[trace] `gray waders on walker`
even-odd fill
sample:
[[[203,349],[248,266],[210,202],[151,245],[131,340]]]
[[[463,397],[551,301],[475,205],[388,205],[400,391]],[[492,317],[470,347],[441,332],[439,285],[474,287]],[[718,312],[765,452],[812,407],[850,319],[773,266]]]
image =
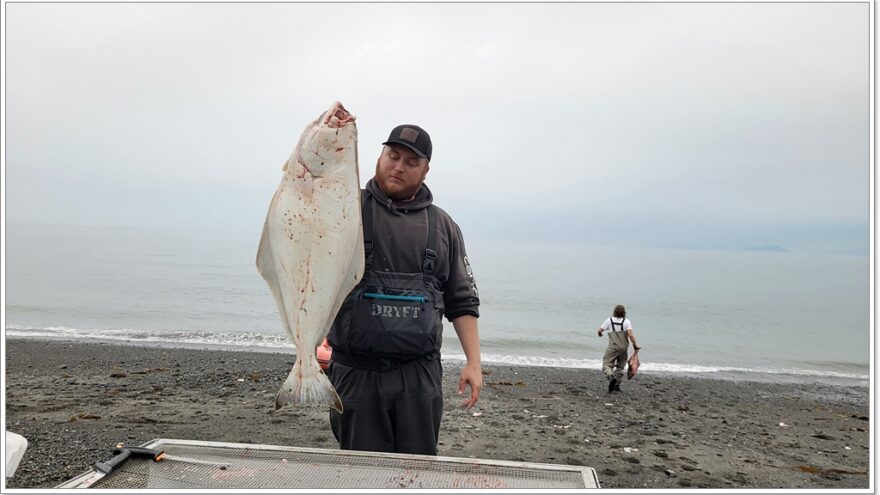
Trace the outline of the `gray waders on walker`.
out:
[[[626,331],[624,328],[625,318],[619,323],[615,323],[612,316],[609,320],[611,323],[611,328],[608,333],[609,345],[603,357],[603,372],[609,381],[608,392],[620,391],[620,384],[627,361],[628,347],[628,341]],[[616,325],[620,325],[621,331],[614,330]]]

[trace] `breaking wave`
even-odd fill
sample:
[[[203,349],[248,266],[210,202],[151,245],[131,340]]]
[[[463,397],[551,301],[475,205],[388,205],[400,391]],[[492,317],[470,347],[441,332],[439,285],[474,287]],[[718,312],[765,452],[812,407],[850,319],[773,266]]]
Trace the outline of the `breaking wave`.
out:
[[[753,368],[673,363],[642,362],[639,368],[639,372],[663,374],[685,374],[715,378],[740,379],[747,380],[804,382],[819,381],[856,385],[867,385],[869,378],[868,373],[860,373],[825,370],[785,368]],[[507,365],[554,367],[600,370],[603,365],[600,359],[582,359],[550,358],[533,356],[490,354],[482,354],[482,363],[491,363]],[[465,361],[465,354],[454,354],[444,353],[443,357],[448,360]]]
[[[179,330],[147,330],[127,328],[107,329],[82,329],[63,326],[43,326],[7,325],[6,337],[85,341],[100,341],[127,344],[190,347],[207,347],[246,351],[289,352],[293,347],[283,333]],[[643,362],[639,369],[640,373],[682,374],[712,378],[789,382],[798,383],[821,382],[849,385],[867,386],[869,378],[868,372],[840,371],[831,369],[767,368],[755,368],[660,362]],[[498,354],[486,353],[482,355],[482,362],[504,365],[553,367],[600,370],[603,363],[598,359],[579,359],[559,357],[547,357],[519,354]],[[459,352],[444,352],[443,359],[453,361],[465,361],[465,355]]]
[[[292,346],[285,335],[256,332],[239,332],[176,330],[148,330],[124,328],[114,329],[82,329],[63,326],[41,326],[7,325],[6,330],[6,337],[62,339],[90,341],[105,341],[123,343],[199,345],[210,346],[277,349],[289,350]]]

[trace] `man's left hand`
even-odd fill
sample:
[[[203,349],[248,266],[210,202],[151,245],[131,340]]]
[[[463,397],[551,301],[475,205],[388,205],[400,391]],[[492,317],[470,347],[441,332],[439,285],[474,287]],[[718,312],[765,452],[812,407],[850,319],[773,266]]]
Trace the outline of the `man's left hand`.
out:
[[[472,408],[477,402],[483,385],[481,367],[478,363],[477,365],[466,365],[462,370],[457,395],[462,395],[469,384],[471,388],[471,392],[470,397],[466,399],[462,402],[462,406],[466,409]]]

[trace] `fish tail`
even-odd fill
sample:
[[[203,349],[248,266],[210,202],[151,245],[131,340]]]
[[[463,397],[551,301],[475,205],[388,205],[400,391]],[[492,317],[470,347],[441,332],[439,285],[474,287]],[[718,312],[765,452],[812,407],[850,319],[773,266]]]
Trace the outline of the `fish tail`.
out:
[[[301,373],[300,363],[297,362],[276,396],[275,409],[280,409],[289,405],[328,405],[340,413],[343,413],[343,405],[335,389],[325,374],[319,369],[315,372]]]

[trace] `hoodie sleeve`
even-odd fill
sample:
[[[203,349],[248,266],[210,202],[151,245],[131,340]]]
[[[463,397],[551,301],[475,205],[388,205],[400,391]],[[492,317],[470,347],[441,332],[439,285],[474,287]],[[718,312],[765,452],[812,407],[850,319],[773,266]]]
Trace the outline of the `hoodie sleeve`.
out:
[[[461,316],[468,315],[479,317],[479,295],[473,271],[466,253],[463,237],[458,225],[450,221],[450,237],[449,241],[450,271],[444,294],[445,316],[450,321]]]

